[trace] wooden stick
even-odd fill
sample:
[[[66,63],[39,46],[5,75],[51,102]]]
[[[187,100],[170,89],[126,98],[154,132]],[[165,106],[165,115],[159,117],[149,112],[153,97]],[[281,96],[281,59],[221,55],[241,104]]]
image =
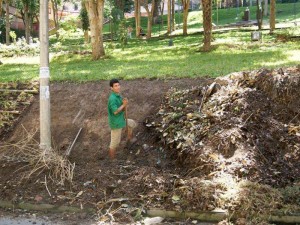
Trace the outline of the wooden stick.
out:
[[[67,149],[66,154],[66,156],[69,156],[72,149],[78,137],[81,132],[82,128],[80,128],[71,146]]]
[[[40,92],[37,90],[22,90],[8,89],[0,89],[0,92],[20,92],[31,93],[36,94]]]
[[[0,110],[0,113],[6,113],[11,114],[15,114],[19,115],[20,113],[20,111],[8,111]]]
[[[125,108],[125,113],[126,125],[127,139],[129,134],[128,122],[128,118],[127,105]]]

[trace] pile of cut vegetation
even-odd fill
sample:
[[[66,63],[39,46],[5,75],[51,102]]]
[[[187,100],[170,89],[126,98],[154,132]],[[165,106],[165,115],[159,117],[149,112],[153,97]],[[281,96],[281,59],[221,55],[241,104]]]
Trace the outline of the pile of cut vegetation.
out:
[[[186,176],[175,183],[174,196],[180,206],[187,209],[208,210],[219,208],[231,210],[239,214],[239,217],[247,218],[255,214],[268,215],[278,210],[286,210],[285,212],[296,210],[300,205],[300,114],[299,108],[300,104],[300,67],[295,67],[270,70],[262,69],[257,71],[233,73],[226,76],[215,79],[213,83],[205,87],[194,87],[184,90],[170,89],[165,96],[164,101],[158,113],[146,126],[155,128],[159,133],[166,150],[187,170]]]
[[[28,83],[22,83],[16,82],[14,83],[0,83],[0,137],[4,138],[3,137],[6,133],[12,129],[20,117],[23,111],[31,104],[34,99],[34,94],[38,93],[38,82]]]

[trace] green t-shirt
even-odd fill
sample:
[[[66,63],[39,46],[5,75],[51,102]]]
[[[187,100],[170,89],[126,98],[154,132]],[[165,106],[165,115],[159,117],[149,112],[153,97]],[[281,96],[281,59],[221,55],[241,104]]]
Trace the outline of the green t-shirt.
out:
[[[124,115],[124,111],[122,111],[115,115],[114,112],[123,104],[122,97],[118,94],[114,92],[112,92],[109,97],[108,102],[108,115],[109,125],[111,129],[117,129],[124,128],[126,125],[126,123]]]

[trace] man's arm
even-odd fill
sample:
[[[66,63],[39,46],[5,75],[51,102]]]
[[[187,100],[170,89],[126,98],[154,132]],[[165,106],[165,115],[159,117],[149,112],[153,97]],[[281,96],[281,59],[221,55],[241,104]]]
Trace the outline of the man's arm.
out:
[[[125,109],[125,107],[123,103],[117,110],[113,112],[114,114],[115,115],[116,115]]]
[[[110,106],[114,114],[115,115],[116,115],[125,109],[128,103],[128,100],[127,99],[123,99],[123,104],[118,108],[116,103],[114,102],[111,103]]]

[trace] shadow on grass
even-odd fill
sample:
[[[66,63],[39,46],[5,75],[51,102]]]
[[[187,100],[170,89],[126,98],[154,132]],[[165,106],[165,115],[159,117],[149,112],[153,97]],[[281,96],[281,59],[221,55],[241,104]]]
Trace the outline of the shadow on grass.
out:
[[[247,53],[227,53],[213,52],[204,54],[202,53],[196,53],[184,56],[183,51],[179,49],[175,54],[162,54],[158,52],[155,57],[144,54],[140,54],[132,58],[122,58],[98,61],[91,61],[90,57],[80,58],[74,60],[70,59],[65,63],[62,62],[65,60],[60,57],[56,58],[51,64],[51,69],[52,79],[58,81],[70,80],[79,81],[87,81],[109,79],[116,77],[123,79],[148,78],[160,78],[164,79],[168,78],[177,77],[181,78],[186,77],[199,77],[203,76],[214,77],[225,75],[232,72],[257,69],[263,67],[268,67],[268,68],[284,66],[297,63],[288,60],[288,55],[280,51]]]
[[[0,82],[17,81],[27,81],[35,79],[37,79],[39,74],[39,67],[38,65],[20,64],[3,64],[5,65],[0,65]]]

